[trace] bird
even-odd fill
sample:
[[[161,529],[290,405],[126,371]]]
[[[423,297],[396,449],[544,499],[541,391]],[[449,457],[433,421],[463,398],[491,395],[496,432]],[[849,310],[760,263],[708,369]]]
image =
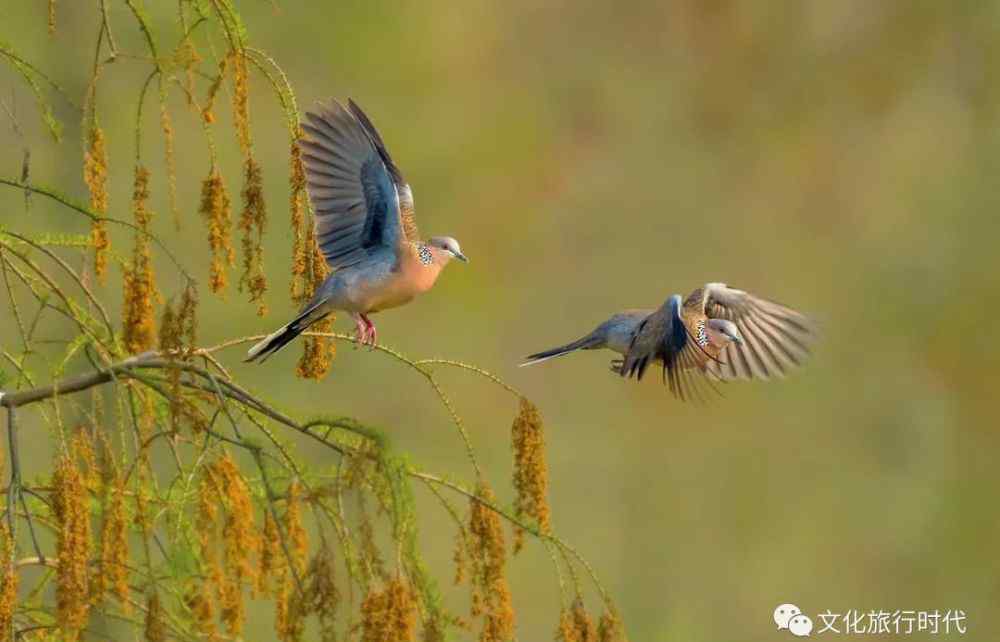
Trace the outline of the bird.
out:
[[[315,210],[314,227],[319,248],[331,272],[296,317],[250,348],[245,361],[263,362],[312,325],[337,309],[349,313],[355,321],[357,343],[375,348],[378,332],[368,315],[405,304],[434,285],[443,268],[453,259],[468,263],[457,240],[449,236],[436,236],[421,242],[415,219],[413,192],[370,119],[351,98],[345,106],[333,98],[308,111],[301,125],[303,134],[298,143],[304,167],[308,194]]]
[[[673,395],[682,400],[694,399],[703,400],[702,382],[717,393],[714,383],[740,379],[767,379],[784,376],[793,367],[802,365],[809,355],[816,338],[815,324],[803,314],[779,303],[759,297],[721,282],[711,282],[692,291],[685,299],[673,293],[659,309],[631,309],[615,314],[586,335],[570,343],[529,355],[521,366],[532,365],[579,350],[609,349],[622,355],[623,359],[612,361],[611,370],[626,378],[641,379],[650,364],[655,362],[662,365],[664,381]]]

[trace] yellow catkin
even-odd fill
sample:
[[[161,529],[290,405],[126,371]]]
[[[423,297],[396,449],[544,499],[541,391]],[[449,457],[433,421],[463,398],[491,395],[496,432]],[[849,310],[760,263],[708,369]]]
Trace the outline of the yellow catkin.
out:
[[[191,613],[191,618],[197,631],[205,638],[212,640],[218,639],[215,623],[215,611],[212,596],[211,585],[203,581],[196,581],[189,586],[184,598],[185,604]]]
[[[133,507],[134,511],[132,523],[148,538],[151,534],[152,524],[150,517],[150,506],[151,496],[150,486],[152,474],[151,464],[148,454],[148,449],[144,449],[138,457],[138,464],[134,470],[136,475]],[[151,399],[147,399],[144,403],[146,410],[152,414],[155,410]],[[151,424],[154,419],[149,419]]]
[[[170,114],[165,102],[161,102],[160,119],[161,128],[164,139],[165,164],[168,182],[168,198],[169,206],[176,228],[180,230],[180,215],[177,203],[176,161],[174,140],[175,136]]]
[[[197,591],[188,599],[196,608],[213,616],[216,611],[229,636],[239,637],[246,619],[246,609],[244,601],[244,588],[258,586],[258,567],[252,563],[252,558],[260,556],[261,541],[254,523],[253,502],[249,489],[234,460],[227,453],[213,463],[206,465],[199,485],[195,513],[195,525],[198,530],[198,549],[205,575],[204,590]],[[218,528],[220,505],[225,513],[220,537]],[[217,550],[218,542],[222,545],[221,559]],[[215,606],[209,596],[215,594]]]
[[[330,337],[316,336],[310,336],[305,338],[303,354],[297,366],[297,375],[304,378],[320,380],[328,373],[336,352],[335,343]],[[311,266],[312,280],[308,291],[310,299],[316,289],[320,287],[328,274],[328,270],[325,261],[316,244],[312,226],[307,231],[306,239],[308,246],[312,248]],[[311,325],[311,331],[319,333],[328,333],[332,331],[335,315],[331,314]]]
[[[222,531],[224,581],[221,592],[220,615],[229,635],[238,636],[242,630],[245,618],[243,591],[245,585],[257,586],[257,567],[252,564],[252,558],[260,555],[261,543],[255,526],[252,499],[249,489],[233,459],[227,453],[211,467],[226,513]]]
[[[359,492],[358,497],[359,514],[357,531],[359,535],[360,543],[358,547],[358,553],[363,565],[368,569],[373,576],[382,576],[386,575],[385,562],[378,547],[374,527],[370,516],[363,500],[363,496]]]
[[[578,637],[577,632],[573,618],[572,611],[564,608],[560,611],[559,623],[556,630],[555,639],[558,642],[580,642]]]
[[[285,560],[278,573],[278,594],[276,598],[276,609],[275,624],[278,637],[283,642],[293,642],[301,639],[303,622],[294,616],[294,600],[298,599],[296,595],[297,588],[295,577],[302,578],[305,572],[308,548],[308,540],[302,517],[302,488],[298,482],[292,482],[287,491],[286,508],[283,518],[283,528],[289,551],[291,566]]]
[[[200,211],[208,226],[208,236],[211,258],[209,286],[212,292],[219,294],[223,292],[227,284],[227,269],[235,264],[235,255],[231,242],[232,212],[231,202],[221,174],[214,165],[208,177],[202,183]]]
[[[200,631],[204,635],[214,636],[215,609],[213,595],[220,593],[222,589],[222,572],[215,546],[217,534],[218,502],[218,492],[209,468],[202,476],[198,488],[195,505],[195,530],[197,534],[197,547],[201,562],[203,578],[192,587],[186,599],[189,607],[196,616]]]
[[[193,284],[189,283],[185,289],[176,305],[169,302],[165,305],[160,321],[159,342],[160,351],[172,359],[187,359],[196,346],[197,334],[197,322],[196,313],[198,301],[197,292]]]
[[[471,565],[473,617],[482,615],[483,623],[479,638],[480,642],[502,642],[512,638],[515,619],[508,582],[505,575],[506,549],[502,526],[498,515],[483,502],[495,506],[496,498],[492,490],[485,482],[480,482],[476,495],[483,501],[470,500],[470,514],[468,528],[470,545],[469,556]]]
[[[185,79],[184,84],[188,107],[191,108],[197,107],[194,99],[195,87],[195,73],[202,60],[202,58],[197,49],[193,41],[190,37],[185,37],[182,45],[178,48],[175,56],[175,60],[179,68],[185,69]]]
[[[127,537],[127,526],[125,510],[125,501],[124,480],[119,476],[114,482],[110,492],[111,496],[108,508],[109,512],[104,531],[104,538],[106,542],[105,555],[102,559],[102,567],[108,575],[110,586],[121,604],[125,604],[128,596],[128,569],[129,551]]]
[[[455,573],[454,580],[455,586],[463,583],[467,576],[467,565],[468,561],[466,552],[468,547],[466,530],[463,525],[457,532],[455,547],[453,553],[453,559],[455,566]]]
[[[402,577],[396,577],[389,582],[382,591],[371,590],[363,601],[361,607],[362,629],[362,642],[408,642],[415,639],[416,619],[416,601],[409,585]]]
[[[574,632],[573,642],[598,642],[598,630],[584,606],[582,599],[578,598],[574,602],[569,613],[570,626]]]
[[[300,622],[292,612],[295,587],[293,578],[289,574],[286,567],[279,573],[279,580],[275,596],[275,629],[278,639],[282,642],[298,642],[301,638]]]
[[[160,318],[160,352],[168,356],[171,361],[175,360],[181,349],[181,343],[180,332],[173,306],[168,302],[163,308],[163,314]],[[179,367],[167,369],[167,377],[169,394],[170,420],[170,429],[175,432],[179,432],[184,412],[184,404],[185,400],[181,388],[181,372]]]
[[[258,304],[258,315],[263,316],[267,310],[263,298],[267,288],[267,284],[263,266],[263,236],[267,221],[266,208],[263,192],[262,172],[260,166],[252,156],[247,156],[244,168],[244,186],[242,191],[243,209],[240,216],[239,227],[242,233],[243,271],[240,280],[240,289],[249,293],[251,302]]]
[[[88,189],[90,209],[100,215],[106,214],[108,207],[107,179],[108,169],[107,153],[103,129],[93,126],[88,137],[88,147],[84,157],[84,180]],[[94,248],[94,272],[99,279],[103,280],[107,267],[107,256],[110,245],[106,224],[104,220],[94,220],[91,225],[91,242]]]
[[[615,610],[609,610],[603,614],[599,621],[598,630],[598,638],[599,642],[627,642],[623,624],[618,614]]]
[[[17,606],[18,574],[12,562],[14,550],[14,542],[5,522],[0,527],[0,579],[0,642],[10,642],[9,637],[12,622]]]
[[[166,624],[164,620],[163,608],[158,594],[154,591],[148,595],[145,621],[144,626],[144,637],[146,642],[166,642],[167,638]]]
[[[335,614],[340,598],[336,583],[335,562],[331,549],[324,545],[319,549],[310,566],[310,580],[307,590],[307,601],[310,613],[316,616],[320,624],[321,638],[322,642],[332,642],[336,641]]]
[[[550,530],[550,508],[547,500],[548,474],[545,456],[545,448],[543,426],[539,411],[530,401],[521,397],[519,412],[512,425],[511,434],[512,446],[514,453],[514,466],[513,483],[516,493],[514,507],[517,518],[529,517],[534,520],[543,534]],[[522,529],[516,528],[515,534],[514,552],[519,551],[523,545],[524,534]]]
[[[222,59],[219,64],[219,71],[209,88],[207,97],[202,110],[202,117],[205,122],[210,124],[215,122],[214,105],[218,92],[225,78],[230,59],[232,55],[232,53]]]
[[[281,548],[280,537],[276,523],[270,511],[265,511],[265,518],[261,541],[262,542],[259,560],[258,580],[256,589],[257,595],[264,595],[272,592],[271,580],[275,575],[282,561],[283,552]]]
[[[101,470],[97,463],[97,458],[92,439],[90,435],[85,428],[81,426],[74,435],[71,444],[71,448],[74,455],[83,465],[81,473],[85,489],[90,493],[96,493],[100,491],[102,485]]]
[[[90,520],[87,491],[83,476],[74,458],[67,453],[58,457],[53,478],[53,503],[54,515],[57,526],[57,558],[56,591],[58,620],[65,639],[71,642],[78,640],[81,631],[87,624],[90,606],[88,564],[90,553]]]
[[[180,378],[181,372],[180,365],[172,362],[189,359],[196,346],[197,334],[197,291],[193,283],[189,282],[178,303],[174,305],[168,302],[164,307],[160,322],[159,341],[159,349],[176,367],[168,368],[167,378],[169,385],[169,406],[172,431],[179,431],[182,423],[186,421],[197,435],[208,425],[206,419],[195,402],[196,396],[183,394]]]
[[[56,0],[48,0],[48,11],[47,20],[48,32],[51,37],[56,33]]]
[[[339,592],[336,585],[335,562],[331,549],[324,541],[309,564],[302,593],[290,606],[288,615],[289,623],[288,629],[293,632],[296,639],[300,638],[305,628],[305,619],[310,616],[316,616],[320,626],[320,641],[325,642],[332,642],[336,639],[335,612],[340,600]]]
[[[102,503],[103,511],[98,553],[99,564],[95,567],[91,585],[93,604],[99,604],[109,592],[114,595],[123,609],[128,610],[128,572],[129,550],[127,536],[127,521],[125,495],[125,481],[114,458],[106,454],[104,458],[102,493]]]
[[[219,595],[220,619],[231,636],[240,636],[246,616],[241,585],[230,577],[225,577],[222,582]]]
[[[188,357],[197,346],[197,316],[198,296],[197,289],[194,283],[189,280],[182,294],[178,309],[178,321],[182,339],[184,355]]]
[[[297,482],[293,482],[288,488],[287,509],[285,515],[285,527],[286,535],[289,539],[292,560],[298,569],[299,573],[304,573],[308,549],[308,537],[304,527],[302,514],[303,494],[301,485]]]
[[[424,621],[423,626],[423,630],[421,638],[422,642],[445,642],[447,638],[446,631],[446,622],[444,618],[440,617],[432,617]]]
[[[300,149],[297,140],[292,141],[290,153],[290,171],[289,176],[290,198],[289,206],[292,237],[292,275],[290,283],[290,292],[293,303],[300,307],[304,304],[310,295],[309,284],[311,277],[309,266],[310,249],[306,244],[305,190],[306,180]]]
[[[153,310],[154,300],[158,296],[154,279],[148,233],[152,215],[148,208],[149,190],[148,192],[149,172],[145,167],[136,166],[132,204],[134,220],[138,229],[135,235],[135,243],[131,265],[126,268],[124,276],[124,341],[129,352],[138,353],[152,348],[156,336]]]
[[[159,338],[159,346],[160,352],[168,356],[171,360],[175,359],[181,347],[179,332],[175,313],[172,305],[168,302],[164,306],[160,321]],[[179,431],[182,414],[183,399],[180,380],[181,370],[176,367],[172,367],[167,370],[168,390],[169,411],[171,422],[171,430],[175,432]]]
[[[246,157],[250,157],[251,140],[249,114],[249,77],[247,59],[243,52],[233,51],[230,55],[233,72],[233,89],[232,102],[234,117],[234,122],[237,132],[237,136],[241,149]]]
[[[304,351],[297,367],[298,376],[311,379],[320,380],[329,372],[330,366],[336,354],[335,343],[330,337],[310,336],[305,338]],[[307,288],[307,299],[311,299],[314,293],[322,284],[329,273],[328,267],[317,245],[313,227],[308,225],[305,237],[306,248],[311,248],[311,254],[309,258],[310,274],[311,278]],[[327,333],[332,331],[335,315],[331,314],[313,324],[311,330],[318,333]]]

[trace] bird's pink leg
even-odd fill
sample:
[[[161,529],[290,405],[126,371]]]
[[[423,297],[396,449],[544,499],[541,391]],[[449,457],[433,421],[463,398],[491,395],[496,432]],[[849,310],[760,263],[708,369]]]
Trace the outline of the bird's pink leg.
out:
[[[368,324],[362,319],[364,319],[363,315],[352,315],[356,323],[356,345],[363,345],[367,343],[368,331],[367,333]]]
[[[367,332],[366,343],[372,348],[376,347],[377,337],[377,331],[374,324],[366,315],[362,314],[361,318],[367,326]]]

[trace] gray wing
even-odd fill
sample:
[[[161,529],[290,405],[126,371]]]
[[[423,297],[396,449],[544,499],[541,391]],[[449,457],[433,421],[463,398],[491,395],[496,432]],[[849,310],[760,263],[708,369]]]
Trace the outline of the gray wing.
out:
[[[639,325],[625,355],[621,374],[626,377],[635,377],[640,380],[648,366],[655,361],[662,361],[664,368],[664,375],[678,363],[678,355],[690,345],[684,325],[680,318],[681,298],[674,294],[658,309],[644,318]]]
[[[315,229],[318,244],[328,265],[335,270],[358,263],[380,249],[386,248],[395,252],[404,240],[399,196],[392,171],[399,172],[390,159],[388,165],[380,150],[381,138],[376,144],[368,130],[369,121],[361,122],[356,115],[336,101],[332,100],[307,113],[302,127],[306,135],[299,142],[306,174],[308,191],[315,210]]]
[[[414,202],[411,188],[404,178],[400,169],[392,159],[379,133],[372,122],[356,102],[348,99],[348,108],[365,129],[391,176],[398,193],[403,230],[408,241],[416,242],[420,240],[419,233],[415,219]]]
[[[673,334],[673,316],[666,305],[649,315],[640,322],[625,353],[621,372],[622,376],[628,378],[634,376],[640,380],[650,364],[663,358],[665,349],[669,349],[670,338]]]
[[[779,303],[754,296],[744,291],[719,283],[709,283],[704,288],[704,309],[708,317],[726,319],[736,324],[742,337],[742,343],[730,343],[720,356],[719,361],[708,363],[708,371],[719,379],[767,379],[773,376],[782,376],[791,368],[802,364],[808,357],[816,337],[815,325],[804,315]]]

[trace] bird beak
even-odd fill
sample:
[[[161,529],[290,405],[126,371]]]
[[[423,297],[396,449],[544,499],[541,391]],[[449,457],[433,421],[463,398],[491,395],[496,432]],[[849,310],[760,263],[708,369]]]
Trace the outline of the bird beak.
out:
[[[463,254],[459,252],[460,253],[454,253],[455,258],[456,258],[464,263],[469,263],[469,259]]]
[[[741,344],[743,342],[742,338],[738,336],[733,336],[735,337],[732,337],[733,342],[737,344]]]

